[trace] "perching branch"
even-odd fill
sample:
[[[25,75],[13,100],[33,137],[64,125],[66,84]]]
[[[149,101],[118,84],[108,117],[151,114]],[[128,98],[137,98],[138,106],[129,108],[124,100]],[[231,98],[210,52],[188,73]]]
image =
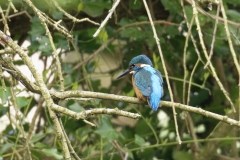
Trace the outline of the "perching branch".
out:
[[[111,94],[101,93],[97,92],[83,91],[71,91],[59,92],[55,92],[51,91],[50,93],[58,98],[62,100],[71,97],[76,97],[93,98],[121,101],[131,103],[139,104],[143,104],[143,102],[139,101],[139,99],[134,97],[122,96]],[[176,108],[178,108],[187,111],[196,113],[201,114],[207,117],[208,117],[222,121],[231,125],[240,126],[240,122],[236,120],[230,118],[226,116],[224,116],[214,113],[204,110],[203,109],[191,106],[178,103],[171,102],[167,101],[161,101],[161,106],[172,107],[173,104]],[[54,109],[55,111],[55,106]]]
[[[139,101],[137,98],[133,97],[122,96],[111,94],[87,91],[81,91],[77,90],[75,91],[66,91],[62,92],[48,91],[52,99],[59,101],[60,100],[64,100],[68,98],[93,98],[109,100],[120,101],[130,103],[139,104],[143,104],[143,102]],[[160,106],[172,107],[172,105],[179,109],[204,115],[204,116],[208,117],[222,121],[231,125],[240,126],[240,122],[230,118],[214,113],[198,108],[191,106],[178,103],[163,101],[162,100]],[[25,77],[23,75],[25,75],[18,70],[17,71],[18,76],[15,74],[13,74],[15,79],[16,79],[22,83],[27,87],[31,86],[31,90],[33,93],[42,94],[38,86],[37,86]],[[77,118],[82,118],[82,114],[78,114],[72,111],[57,105],[53,104],[52,106],[52,110],[64,113],[64,110],[67,110],[67,115]],[[109,112],[105,112],[105,110],[98,110],[100,109],[92,111],[87,111],[87,117],[93,113],[96,114],[100,114],[100,112],[108,114],[117,113],[116,111],[112,110],[106,110]],[[8,39],[1,31],[0,38],[3,39]],[[128,116],[132,114],[121,114],[125,112],[119,112],[121,116],[122,115],[126,115]],[[139,116],[135,115],[134,115],[130,118],[136,118]],[[4,63],[1,65],[6,65],[10,63],[8,63]],[[13,72],[11,71],[7,71],[11,74]]]

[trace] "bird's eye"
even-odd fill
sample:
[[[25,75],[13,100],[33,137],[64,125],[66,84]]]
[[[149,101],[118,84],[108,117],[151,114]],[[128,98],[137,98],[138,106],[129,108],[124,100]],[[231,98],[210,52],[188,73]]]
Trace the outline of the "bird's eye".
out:
[[[135,66],[135,64],[134,64],[130,66],[129,69],[132,70]]]

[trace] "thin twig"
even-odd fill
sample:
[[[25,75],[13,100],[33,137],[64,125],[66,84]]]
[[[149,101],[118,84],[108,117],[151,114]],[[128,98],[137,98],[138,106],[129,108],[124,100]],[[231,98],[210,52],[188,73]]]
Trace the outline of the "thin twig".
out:
[[[227,37],[230,50],[230,51],[232,55],[233,60],[237,70],[239,78],[239,85],[238,83],[239,91],[239,96],[238,101],[240,101],[240,65],[235,52],[232,42],[231,37],[228,26],[226,13],[225,12],[224,6],[222,2],[222,0],[218,0],[220,1],[220,5],[221,11],[223,18],[224,22],[224,26]],[[239,109],[240,112],[240,103],[238,103],[239,105],[238,107]]]
[[[119,3],[120,3],[120,0],[116,0],[113,5],[111,9],[110,9],[108,14],[104,20],[101,24],[98,29],[94,34],[93,37],[97,37],[100,32],[107,22],[111,17]]]
[[[191,22],[188,29],[188,33],[186,37],[184,48],[183,55],[183,64],[184,72],[183,87],[183,104],[186,104],[186,97],[185,99],[186,93],[186,81],[188,74],[186,63],[188,62],[186,62],[187,60],[187,49],[189,41],[189,36],[191,35],[191,31],[194,20],[194,18],[192,18]],[[191,84],[190,82],[189,84]]]
[[[25,15],[30,19],[32,19],[31,15],[29,15],[27,11],[24,11],[20,12],[10,15],[7,17],[8,19],[16,17],[23,14],[27,14]],[[4,20],[2,19],[0,19],[0,22]]]
[[[67,29],[63,27],[58,23],[54,21],[46,15],[43,13],[37,8],[34,5],[30,0],[24,0],[34,11],[37,15],[41,21],[42,22],[44,22],[51,25],[53,27],[58,31],[67,37],[67,39],[72,40],[73,38],[72,36]]]
[[[216,19],[218,18],[220,23],[224,23],[224,19],[221,17],[216,17],[215,15],[209,14],[211,13],[206,11],[200,7],[196,7],[197,11],[206,16],[211,18],[215,20]],[[227,20],[227,23],[232,25],[233,26],[238,28],[240,25],[240,23],[235,22],[233,21]],[[191,5],[196,5],[192,3],[192,0],[185,0],[185,2],[189,3]]]
[[[187,96],[188,94],[187,99],[187,105],[189,105],[190,101],[190,94],[192,83],[192,79],[195,71],[200,61],[200,59],[198,59],[194,66],[190,76],[188,89],[188,93]]]
[[[76,153],[73,147],[72,146],[67,134],[65,131],[64,127],[62,123],[62,121],[60,117],[58,117],[61,127],[61,128],[63,132],[63,134],[65,138],[71,154],[76,160],[81,160],[81,159]]]
[[[216,18],[214,29],[212,37],[211,49],[210,50],[209,58],[205,66],[204,67],[205,70],[210,62],[211,64],[211,58],[213,54],[213,50],[215,41],[217,28],[218,22],[218,18]],[[217,10],[216,17],[219,17],[220,5],[218,5]]]
[[[8,0],[9,2],[10,7],[13,9],[14,13],[17,13],[18,11],[15,7],[12,2],[12,0]]]
[[[51,34],[46,23],[44,22],[42,22],[43,25],[46,31],[46,33],[48,37],[53,50],[53,58],[57,59],[56,60],[57,75],[58,75],[60,83],[60,91],[64,91],[64,81],[62,72],[61,63],[59,59],[55,45],[53,41],[52,35]]]
[[[197,27],[198,34],[200,41],[201,46],[204,53],[206,59],[210,59],[207,57],[209,57],[207,52],[205,44],[203,39],[203,35],[201,29],[200,23],[198,17],[198,13],[195,2],[194,0],[190,0],[192,1],[193,15],[194,16]],[[224,95],[230,104],[233,111],[236,112],[235,108],[232,101],[228,95],[228,93],[225,89],[218,77],[214,67],[213,67],[212,63],[209,63],[209,66],[213,76],[218,84]]]
[[[1,82],[2,90],[6,92],[7,91],[5,83],[3,73],[3,69],[2,71],[3,68],[1,62],[0,63],[0,76]]]
[[[0,13],[3,21],[4,27],[4,31],[9,37],[11,35],[9,29],[7,22],[7,21],[4,14],[3,15],[3,11],[0,5]]]
[[[93,58],[103,50],[111,43],[112,43],[115,38],[113,38],[115,37],[111,38],[105,43],[101,45],[103,46],[100,47],[92,54],[79,63],[73,67],[73,71],[74,70],[78,68]]]
[[[60,6],[55,0],[51,0],[55,6],[56,6],[58,10],[65,14],[65,16],[66,16],[70,19],[74,21],[72,22],[82,22],[87,21],[95,25],[99,25],[99,23],[93,21],[88,18],[78,19],[74,17],[68,13],[62,8]]]
[[[173,98],[173,94],[171,88],[168,76],[168,74],[167,70],[165,66],[165,62],[164,59],[160,45],[159,39],[157,35],[155,27],[153,22],[152,19],[148,6],[146,2],[146,0],[143,0],[143,1],[146,11],[148,15],[149,20],[151,23],[152,28],[155,40],[156,40],[156,43],[158,47],[159,52],[162,62],[164,71],[166,78],[168,89],[171,100],[171,102],[174,102]],[[173,103],[172,107],[174,118],[176,133],[177,139],[179,144],[181,144],[181,140],[179,134],[177,120],[176,116],[177,114],[175,110],[174,104]]]
[[[53,105],[54,104],[48,89],[44,83],[42,75],[38,72],[37,67],[35,67],[31,59],[25,51],[19,46],[9,37],[5,35],[1,30],[0,32],[0,39],[4,39],[4,40],[15,52],[19,54],[23,61],[28,67],[36,81],[39,87],[39,89],[43,97],[46,102],[47,106],[49,110],[50,117],[51,117],[53,121],[57,131],[56,131],[61,140],[65,159],[69,160],[71,158],[66,141],[61,130],[61,128],[59,122],[55,113],[51,109]]]
[[[44,102],[43,98],[39,98],[41,99],[39,101],[36,109],[32,119],[31,122],[31,124],[28,131],[28,135],[26,139],[26,143],[30,143],[29,142],[31,139],[34,132],[34,128],[36,124],[35,125],[38,116],[39,116],[41,109],[42,109],[42,105]]]

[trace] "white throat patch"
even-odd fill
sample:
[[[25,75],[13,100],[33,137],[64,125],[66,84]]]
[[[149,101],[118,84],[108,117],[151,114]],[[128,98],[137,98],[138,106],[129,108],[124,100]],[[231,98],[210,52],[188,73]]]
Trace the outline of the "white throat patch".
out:
[[[134,74],[135,73],[134,69],[133,71],[129,72],[130,74]]]
[[[142,68],[147,66],[151,66],[148,64],[141,64],[140,67]]]

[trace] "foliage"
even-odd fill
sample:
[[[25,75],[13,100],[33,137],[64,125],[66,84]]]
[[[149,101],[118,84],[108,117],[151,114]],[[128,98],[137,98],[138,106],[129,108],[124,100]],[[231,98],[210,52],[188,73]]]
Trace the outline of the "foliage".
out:
[[[76,120],[65,115],[60,115],[66,133],[77,155],[83,160],[92,159],[122,159],[126,156],[130,159],[169,159],[180,160],[201,159],[201,153],[206,153],[211,145],[215,146],[210,159],[219,159],[219,157],[239,157],[239,133],[232,126],[224,127],[219,131],[223,123],[199,114],[189,113],[177,110],[178,127],[183,144],[179,145],[176,140],[176,133],[172,110],[163,106],[158,111],[154,112],[146,105],[139,105],[107,100],[89,99],[80,101],[72,100],[59,102],[62,106],[77,112],[94,108],[115,108],[141,114],[142,118],[138,120],[111,115],[95,115],[87,120],[97,125],[96,129],[80,120]],[[67,18],[63,13],[57,10],[52,1],[38,1],[34,0],[33,3],[42,11],[55,20],[63,20],[62,25],[72,32],[74,39],[72,43],[62,34],[50,27],[54,44],[58,50],[61,60],[61,65],[64,77],[64,84],[65,90],[83,90],[115,94],[120,94],[128,96],[134,96],[130,75],[120,80],[115,79],[120,72],[128,67],[128,63],[132,57],[143,53],[150,57],[153,61],[155,68],[159,69],[165,78],[162,62],[160,58],[150,23],[144,24],[138,22],[149,21],[142,1],[129,0],[120,2],[115,14],[96,39],[92,37],[98,27],[86,21],[79,23],[75,23]],[[29,114],[38,113],[35,127],[29,143],[32,159],[63,159],[63,149],[56,133],[46,105],[39,96],[34,96],[22,85],[5,77],[7,92],[3,91],[3,87],[0,88],[1,101],[0,108],[0,119],[6,118],[11,113],[18,123],[18,127],[10,121],[0,135],[1,142],[0,159],[16,159],[20,157],[27,158],[27,150],[23,133],[30,133],[33,117]],[[160,41],[173,92],[175,102],[186,103],[187,97],[187,92],[183,93],[184,74],[188,75],[186,81],[189,82],[190,76],[199,57],[189,36],[186,53],[186,61],[184,65],[184,48],[188,30],[184,18],[180,2],[176,0],[161,0],[148,2],[155,20],[166,20],[155,25]],[[24,37],[24,41],[29,42],[28,55],[34,59],[42,73],[45,82],[52,90],[60,90],[55,63],[52,57],[53,50],[45,29],[38,17],[34,14],[32,9],[22,1],[14,0],[13,3],[19,11],[26,11],[33,17],[28,21],[13,19],[9,24],[12,37],[17,41]],[[236,119],[237,115],[232,113],[230,106],[224,95],[209,69],[204,69],[204,64],[200,62],[193,75],[192,80],[189,105],[201,108],[222,115],[227,115]],[[237,109],[239,101],[239,76],[235,67],[229,47],[223,22],[219,22],[211,61],[219,78]],[[61,1],[57,1],[64,10],[80,19],[86,17],[97,22],[103,21],[112,5],[112,1],[104,0],[85,0],[79,1],[73,0]],[[225,9],[229,20],[234,23],[229,23],[229,28],[232,34],[233,45],[239,59],[239,40],[240,36],[238,33],[240,0],[235,0],[230,2],[224,2]],[[198,14],[205,44],[209,53],[213,36],[215,20],[207,14],[216,15],[217,6],[213,4],[212,12],[202,5],[197,5],[205,14]],[[191,34],[195,39],[202,59],[206,63],[206,59],[201,48],[195,22],[192,27]],[[189,24],[193,16],[192,7],[187,1],[184,7]],[[90,60],[84,61],[88,57],[93,55],[99,47],[108,42],[112,38],[116,39]],[[170,101],[170,95],[165,81],[163,101]],[[24,64],[14,55],[14,65],[21,68]],[[14,102],[21,113],[15,116],[14,109]],[[7,6],[7,1],[1,1],[0,6],[5,10]],[[29,30],[24,31],[23,26],[29,26]],[[190,120],[186,118],[187,113],[191,116]],[[13,25],[18,22],[18,27]],[[83,61],[82,65],[77,65]],[[3,30],[3,24],[0,29]]]

